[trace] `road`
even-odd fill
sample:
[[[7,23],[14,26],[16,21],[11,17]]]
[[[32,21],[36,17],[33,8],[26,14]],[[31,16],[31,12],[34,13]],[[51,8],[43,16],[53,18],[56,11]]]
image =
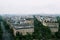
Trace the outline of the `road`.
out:
[[[8,32],[9,31],[5,29],[3,22],[1,22],[1,28],[3,32],[3,34],[2,39],[5,40],[13,40],[12,35]]]

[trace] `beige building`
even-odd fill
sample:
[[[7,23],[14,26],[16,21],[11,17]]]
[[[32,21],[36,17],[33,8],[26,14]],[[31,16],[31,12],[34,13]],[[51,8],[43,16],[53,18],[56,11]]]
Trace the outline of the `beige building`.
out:
[[[53,17],[47,17],[49,18],[45,18],[44,22],[43,20],[43,25],[48,26],[50,28],[51,32],[54,32],[52,33],[57,32],[58,32],[59,24],[58,22],[57,24],[57,19]]]
[[[14,29],[13,28],[15,37],[17,32],[22,33],[22,35],[26,35],[27,33],[32,34],[34,32],[34,28],[24,28],[20,29]]]
[[[46,22],[48,23],[44,22],[43,23],[44,26],[48,26],[50,28],[51,32],[58,32],[59,24],[57,23],[52,23]]]
[[[34,31],[34,23],[33,16],[28,16],[30,15],[26,16],[16,16],[6,17],[7,22],[10,26],[10,28],[12,28],[14,32],[15,37],[16,35],[17,31],[18,32],[23,34],[24,35],[28,34],[26,33],[32,34]]]
[[[14,35],[16,36],[17,31],[18,32],[23,34],[21,35],[26,35],[27,33],[32,34],[34,31],[34,20],[30,19],[32,20],[26,20],[22,21],[18,24],[13,24]]]
[[[57,24],[57,20],[56,17],[47,16],[43,17],[37,16],[39,17],[36,17],[38,20],[39,21],[45,26],[49,27],[52,33],[58,32],[59,24],[58,22]]]

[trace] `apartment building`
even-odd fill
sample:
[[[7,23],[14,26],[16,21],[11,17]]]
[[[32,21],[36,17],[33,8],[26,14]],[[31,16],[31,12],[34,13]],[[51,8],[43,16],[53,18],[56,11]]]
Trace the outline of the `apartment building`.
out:
[[[13,28],[14,33],[15,37],[17,32],[22,33],[22,35],[26,35],[27,33],[32,34],[34,31],[34,22],[33,17],[29,17],[31,16],[27,17],[26,16],[24,17],[11,17],[9,23],[10,21],[11,27],[12,28]]]
[[[37,16],[39,17],[36,17],[43,25],[49,27],[52,33],[58,32],[59,24],[58,22],[57,24],[57,20],[56,17],[46,16],[42,16],[44,17]],[[41,18],[42,18],[42,19],[41,20]]]
[[[59,24],[58,22],[57,24],[57,19],[53,17],[48,17],[44,19],[43,24],[44,26],[48,26],[53,34],[56,32],[58,32]]]

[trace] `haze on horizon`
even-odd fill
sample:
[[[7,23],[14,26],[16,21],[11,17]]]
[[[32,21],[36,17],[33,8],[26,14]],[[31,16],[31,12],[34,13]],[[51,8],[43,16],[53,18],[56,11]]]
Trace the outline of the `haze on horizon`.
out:
[[[36,13],[40,14],[38,13],[42,14],[40,13],[47,14],[60,14],[60,0],[0,0],[0,14],[38,14]]]

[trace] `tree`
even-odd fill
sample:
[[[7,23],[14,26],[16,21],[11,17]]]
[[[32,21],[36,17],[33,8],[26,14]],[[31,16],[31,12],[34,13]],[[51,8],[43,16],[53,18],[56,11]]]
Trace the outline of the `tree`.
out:
[[[49,28],[44,26],[41,22],[37,20],[35,16],[34,17],[34,34],[32,35],[37,36],[33,38],[37,39],[41,38],[39,39],[45,39],[46,40],[51,39],[51,32]]]
[[[17,32],[16,34],[16,38],[14,39],[19,40],[23,40],[23,36],[22,33]]]
[[[55,36],[60,39],[60,17],[58,15],[57,20],[58,24],[59,22],[59,27],[58,32],[55,33]]]
[[[31,34],[27,33],[27,35],[25,35],[25,40],[33,40],[33,38]]]
[[[2,32],[1,25],[1,20],[0,23],[0,40],[2,40],[3,30]]]

